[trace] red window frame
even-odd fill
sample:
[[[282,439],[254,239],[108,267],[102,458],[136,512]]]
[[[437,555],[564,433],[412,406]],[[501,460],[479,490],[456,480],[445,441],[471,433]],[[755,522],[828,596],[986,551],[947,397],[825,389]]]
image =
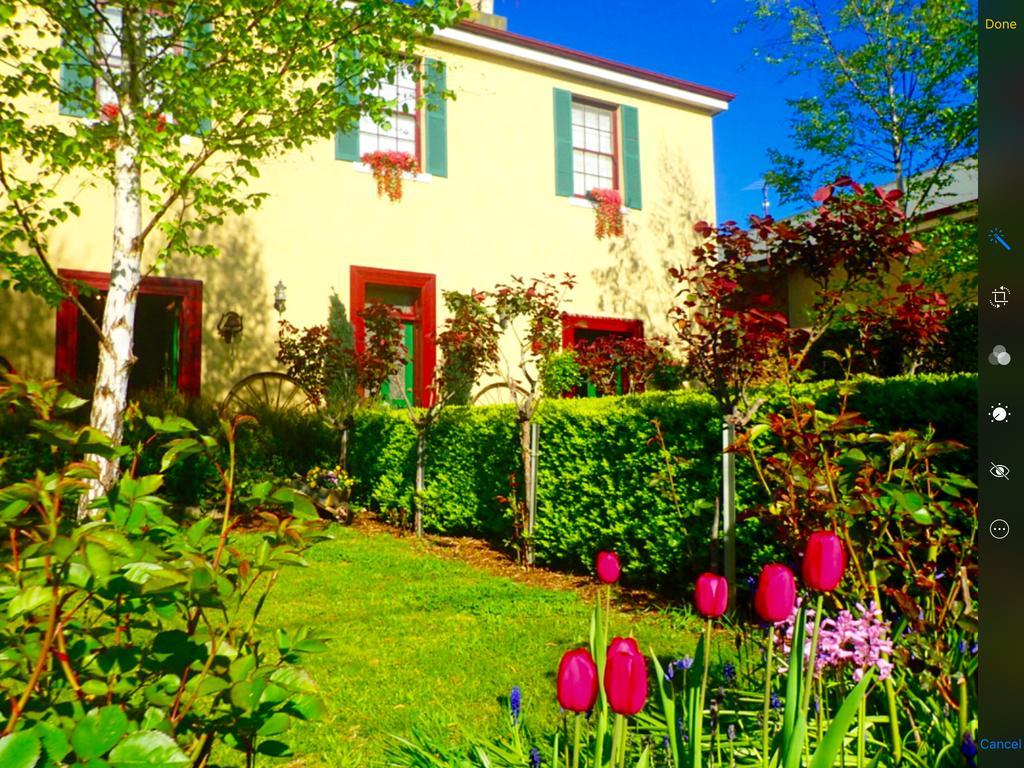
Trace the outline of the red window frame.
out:
[[[613,335],[623,338],[645,338],[643,320],[609,317],[582,315],[563,312],[561,317],[562,321],[562,349],[574,349],[577,339],[577,332],[581,330],[595,331],[609,335]],[[577,397],[581,395],[578,387],[566,393],[566,397]],[[623,386],[628,388],[628,381],[624,376]]]
[[[401,313],[402,319],[414,323],[416,330],[416,345],[421,351],[419,368],[414,373],[416,383],[414,395],[417,406],[431,403],[430,395],[436,362],[436,275],[432,274],[358,266],[352,265],[350,269],[350,300],[352,324],[354,329],[356,351],[362,353],[365,349],[365,323],[361,314],[366,305],[366,291],[368,286],[408,288],[418,291],[412,314]]]
[[[182,310],[179,340],[179,367],[177,383],[177,390],[188,397],[199,397],[201,385],[202,319],[202,281],[178,278],[145,277],[140,281],[139,294],[172,296],[182,299]],[[77,377],[78,325],[79,310],[72,300],[65,299],[59,306],[56,314],[55,377],[63,381],[74,381]],[[80,283],[97,290],[106,291],[109,287],[109,273],[60,269],[60,277]],[[68,284],[68,291],[77,295],[78,291],[74,284]]]
[[[620,173],[619,166],[620,153],[619,138],[619,124],[620,114],[619,105],[585,97],[581,97],[574,94],[572,98],[572,105],[578,104],[611,111],[611,140],[612,152],[610,156],[612,160],[612,189],[619,190]],[[576,174],[575,159],[576,146],[574,142],[572,147],[574,161],[572,173]],[[579,148],[583,151],[606,156],[607,154]],[[574,197],[588,199],[586,192],[582,195],[574,193]],[[570,130],[572,125],[570,117]]]
[[[412,113],[415,123],[415,157],[417,172],[422,172],[424,167],[423,162],[422,136],[423,130],[420,104],[423,97],[422,80],[418,78],[415,81],[417,107]],[[397,109],[389,110],[393,116],[397,115],[408,116],[410,113]],[[416,60],[414,68],[418,75],[422,73],[422,60]],[[359,151],[360,157],[365,154],[361,145],[361,130],[359,131],[360,141]]]

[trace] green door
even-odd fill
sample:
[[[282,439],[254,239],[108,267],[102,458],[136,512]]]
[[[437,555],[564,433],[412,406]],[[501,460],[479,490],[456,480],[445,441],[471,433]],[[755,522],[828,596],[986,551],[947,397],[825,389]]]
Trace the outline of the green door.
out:
[[[404,364],[397,365],[392,375],[384,384],[382,390],[383,401],[396,408],[404,407],[408,404],[416,405],[415,394],[415,374],[418,351],[415,344],[415,325],[410,322],[404,322],[403,327],[405,354],[405,360]]]

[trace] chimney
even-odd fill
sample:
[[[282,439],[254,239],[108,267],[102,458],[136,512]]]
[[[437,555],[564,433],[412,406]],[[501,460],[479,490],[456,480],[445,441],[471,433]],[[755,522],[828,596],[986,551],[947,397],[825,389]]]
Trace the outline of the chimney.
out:
[[[466,0],[472,9],[469,18],[470,21],[497,29],[503,30],[507,30],[507,18],[503,16],[494,14],[494,0]]]

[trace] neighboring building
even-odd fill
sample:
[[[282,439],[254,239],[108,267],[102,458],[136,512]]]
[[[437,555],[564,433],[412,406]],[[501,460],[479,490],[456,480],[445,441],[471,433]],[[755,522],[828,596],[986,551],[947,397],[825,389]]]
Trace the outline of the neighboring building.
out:
[[[962,163],[955,166],[951,183],[930,201],[924,205],[922,210],[910,213],[912,230],[921,233],[933,228],[945,217],[966,221],[976,221],[978,214],[978,180],[976,163]],[[808,314],[815,301],[817,286],[797,267],[780,277],[770,276],[766,273],[752,275],[743,290],[750,295],[771,296],[771,308],[787,314],[790,324],[798,327],[807,325]],[[797,220],[809,217],[814,212],[808,211],[788,218]],[[895,183],[883,185],[884,190],[895,189]],[[972,275],[965,275],[963,279],[971,279]]]
[[[384,88],[399,106],[388,129],[363,119],[355,129],[263,165],[252,191],[270,193],[260,209],[206,232],[223,253],[217,260],[176,260],[143,282],[137,317],[133,387],[171,385],[188,394],[219,398],[245,374],[281,368],[275,361],[278,315],[274,307],[274,285],[284,283],[287,296],[283,317],[296,326],[325,323],[332,289],[344,300],[360,334],[358,312],[368,301],[383,300],[401,308],[413,361],[403,375],[419,403],[430,383],[435,360],[434,339],[444,320],[441,290],[487,289],[516,275],[531,277],[545,272],[574,273],[579,281],[568,309],[566,339],[573,338],[578,329],[635,333],[667,331],[665,316],[675,292],[666,267],[689,257],[695,220],[715,220],[712,116],[728,108],[731,94],[507,32],[500,17],[485,14],[425,40],[419,65],[427,76],[455,92],[456,100],[416,111],[417,84],[407,76]],[[0,292],[0,354],[25,375],[84,379],[96,369],[96,337],[69,301],[55,313],[34,297]],[[111,247],[112,199],[108,189],[94,189],[76,198],[85,214],[66,223],[50,237],[52,259],[60,270],[102,290],[106,286]],[[404,199],[397,204],[377,197],[372,176],[358,158],[375,149],[403,149],[416,157],[420,172],[406,181]],[[584,195],[594,186],[619,189],[625,203],[626,237],[600,241],[594,237],[594,210]],[[239,317],[241,333],[228,345],[221,335]],[[93,300],[99,313],[103,296]]]

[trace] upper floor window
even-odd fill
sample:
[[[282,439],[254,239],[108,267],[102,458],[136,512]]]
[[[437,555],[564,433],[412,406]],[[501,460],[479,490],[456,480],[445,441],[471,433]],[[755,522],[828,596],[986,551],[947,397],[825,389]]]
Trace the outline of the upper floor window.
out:
[[[122,40],[123,36],[123,13],[120,7],[105,4],[101,7],[102,27],[98,37],[99,51],[105,64],[104,68],[111,78],[121,77],[124,67]],[[182,49],[175,37],[174,21],[171,16],[152,10],[145,15],[145,34],[147,46],[147,55],[156,56],[179,54]],[[99,77],[96,82],[96,94],[100,104],[117,104],[119,100],[111,82]],[[149,93],[147,100],[151,102],[158,93]]]
[[[572,106],[573,178],[573,191],[575,196],[586,196],[592,189],[617,189],[617,138],[615,134],[615,109],[574,99]]]
[[[393,105],[385,125],[375,123],[370,116],[364,115],[359,119],[359,155],[377,151],[397,151],[404,152],[419,160],[419,112],[416,105],[420,91],[411,66],[399,70],[395,83],[381,83],[375,90],[375,95]]]
[[[642,209],[639,117],[637,107],[627,104],[616,104],[554,87],[553,115],[554,126],[555,194],[562,197],[587,198],[594,189],[613,189],[619,192],[626,208]]]

